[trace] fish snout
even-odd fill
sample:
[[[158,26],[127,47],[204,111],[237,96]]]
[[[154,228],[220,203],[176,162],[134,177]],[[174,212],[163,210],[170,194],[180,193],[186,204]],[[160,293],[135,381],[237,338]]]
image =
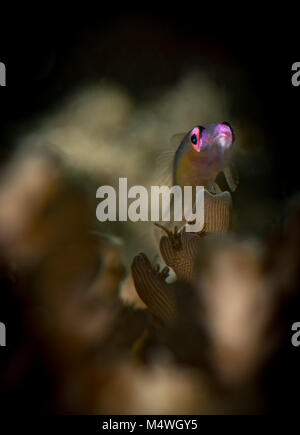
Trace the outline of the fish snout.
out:
[[[226,124],[222,123],[224,124],[219,124],[215,130],[214,141],[222,148],[223,148],[227,149],[231,147],[233,142],[233,132],[230,126]]]

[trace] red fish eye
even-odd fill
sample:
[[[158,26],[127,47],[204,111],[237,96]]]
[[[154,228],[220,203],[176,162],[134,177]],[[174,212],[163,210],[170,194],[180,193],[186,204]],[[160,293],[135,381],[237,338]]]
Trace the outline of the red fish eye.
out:
[[[194,127],[196,128],[193,128],[190,134],[190,142],[193,148],[197,151],[201,150],[200,149],[201,138],[200,137],[200,131],[199,127]]]

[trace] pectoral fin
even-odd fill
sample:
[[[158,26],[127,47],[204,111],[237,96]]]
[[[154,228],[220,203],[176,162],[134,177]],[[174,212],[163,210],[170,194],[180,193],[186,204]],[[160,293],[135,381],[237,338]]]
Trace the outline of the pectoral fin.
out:
[[[237,173],[233,167],[234,166],[232,166],[224,168],[223,172],[227,183],[231,191],[234,192],[236,189],[239,182],[239,178]]]

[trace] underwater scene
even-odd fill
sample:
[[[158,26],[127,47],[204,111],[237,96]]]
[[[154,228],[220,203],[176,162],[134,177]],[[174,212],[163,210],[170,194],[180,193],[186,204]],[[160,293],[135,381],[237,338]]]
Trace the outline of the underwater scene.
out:
[[[271,414],[297,410],[294,396],[299,388],[300,322],[300,203],[297,117],[300,77],[294,38],[277,57],[282,35],[276,31],[276,22],[268,31],[258,17],[251,34],[240,20],[232,29],[227,17],[202,17],[183,10],[158,14],[117,12],[98,16],[90,12],[66,21],[65,17],[49,23],[35,19],[5,30],[2,40],[10,42],[0,48],[0,281],[0,371],[1,409],[3,413],[70,414]]]

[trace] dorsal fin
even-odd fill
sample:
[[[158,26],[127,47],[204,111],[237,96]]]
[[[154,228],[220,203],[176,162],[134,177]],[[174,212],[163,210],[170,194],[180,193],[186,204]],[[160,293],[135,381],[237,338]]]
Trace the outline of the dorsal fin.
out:
[[[186,134],[186,132],[183,132],[175,134],[170,138],[169,142],[172,147],[177,148],[173,151],[177,151],[176,150],[182,141]]]

